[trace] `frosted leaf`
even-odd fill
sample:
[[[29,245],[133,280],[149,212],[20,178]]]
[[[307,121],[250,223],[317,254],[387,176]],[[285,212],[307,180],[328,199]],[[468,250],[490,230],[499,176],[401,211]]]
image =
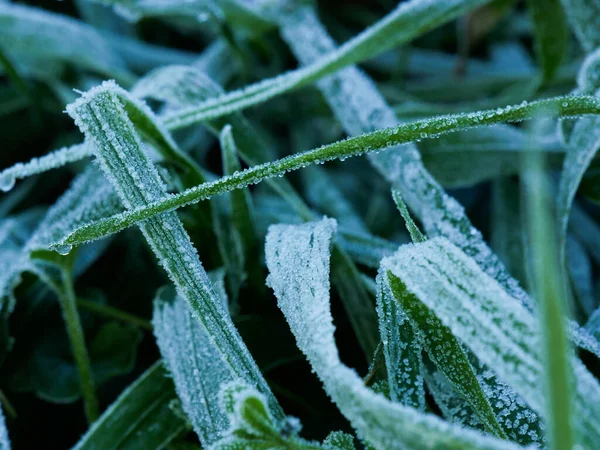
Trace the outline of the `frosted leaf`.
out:
[[[425,306],[408,290],[401,280],[392,274],[382,265],[380,275],[383,279],[382,283],[387,283],[393,300],[397,301],[397,306],[409,320],[412,327],[417,330],[422,340],[422,344],[429,357],[444,374],[459,393],[466,399],[485,426],[488,431],[502,438],[506,437],[505,431],[499,422],[480,384],[473,366],[469,362],[468,355],[460,343],[435,315],[432,311]]]
[[[184,300],[176,295],[174,289],[165,287],[158,291],[155,299],[153,321],[154,331],[161,354],[173,378],[178,396],[181,400],[183,408],[190,420],[203,446],[208,446],[222,437],[224,431],[229,427],[229,422],[219,406],[218,398],[221,384],[236,379],[230,367],[221,357],[218,349],[199,321],[191,314]]]
[[[280,407],[238,333],[224,304],[216,295],[201,263],[196,250],[176,213],[171,212],[148,220],[139,225],[159,261],[177,288],[178,295],[185,299],[192,312],[200,322],[217,347],[222,357],[230,366],[235,375],[258,389],[267,396],[274,414],[281,415]],[[87,92],[75,102],[67,106],[67,110],[91,144],[102,169],[127,209],[137,208],[168,196],[163,183],[155,167],[148,158],[143,145],[117,94],[114,83],[108,82]]]
[[[358,435],[377,449],[502,449],[517,448],[514,444],[448,423],[433,415],[421,413],[412,408],[393,403],[366,387],[356,373],[341,362],[334,340],[334,327],[329,304],[329,264],[331,239],[336,227],[336,222],[330,218],[321,221],[299,225],[275,225],[270,227],[266,242],[266,260],[270,272],[268,283],[273,289],[298,345],[323,383],[325,389],[340,410],[357,431]]]
[[[175,401],[176,396],[173,383],[160,360],[152,366],[122,392],[119,396],[92,425],[73,448],[73,450],[99,450],[123,448],[143,448],[147,450],[159,450],[174,439],[188,427],[187,423],[172,410],[171,403]]]
[[[0,410],[0,450],[10,450],[11,446],[4,416],[2,409],[1,407]]]
[[[75,178],[70,187],[48,211],[43,220],[27,244],[27,251],[47,249],[49,245],[62,239],[75,229],[86,224],[110,215],[121,212],[123,208],[113,189],[102,174],[96,167],[90,165],[80,175]]]
[[[422,336],[409,320],[406,314],[395,299],[385,275],[380,273],[377,277],[377,309],[379,320],[379,326],[388,378],[389,391],[391,400],[422,411],[425,411],[425,394],[423,384],[423,365],[421,356],[423,348]]]
[[[544,396],[544,367],[541,360],[541,337],[538,320],[520,304],[508,295],[501,285],[483,272],[473,260],[444,238],[436,238],[417,245],[403,246],[395,256],[383,260],[382,266],[403,280],[409,291],[430,308],[436,315],[486,366],[494,369],[497,375],[520,395],[534,411],[544,413],[546,404]],[[600,398],[600,386],[579,360],[573,357],[572,363],[576,377],[575,415],[580,418],[575,425],[582,445],[593,447],[600,434],[598,407]]]
[[[72,18],[29,6],[5,3],[0,3],[0,40],[9,54],[21,61],[25,60],[33,72],[37,66],[57,61],[70,63],[84,68],[101,72],[108,76],[127,75],[125,66],[119,55],[114,52],[110,45],[93,27]],[[48,76],[43,71],[42,76]]]
[[[81,160],[92,155],[92,150],[85,144],[78,144],[68,147],[64,147],[41,157],[34,158],[26,163],[18,163],[0,172],[0,190],[5,192],[9,191],[14,187],[16,180],[22,179],[61,167],[67,164]]]
[[[449,381],[441,371],[438,371],[430,362],[425,365],[424,376],[428,389],[445,418],[460,425],[482,431],[485,431],[485,427],[473,410],[463,397],[456,392]]]
[[[581,45],[586,52],[591,52],[600,46],[600,35],[598,31],[600,28],[600,4],[595,0],[561,0],[565,14],[566,14],[571,26]]]

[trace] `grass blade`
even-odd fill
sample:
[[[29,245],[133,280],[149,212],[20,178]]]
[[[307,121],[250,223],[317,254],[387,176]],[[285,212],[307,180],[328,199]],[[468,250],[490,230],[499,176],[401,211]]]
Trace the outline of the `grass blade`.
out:
[[[338,48],[320,58],[316,55],[315,61],[305,67],[224,95],[165,117],[165,124],[174,129],[181,128],[199,122],[208,120],[264,102],[275,96],[312,83],[321,78],[342,68],[373,57],[399,44],[407,41],[445,22],[449,21],[478,6],[485,4],[489,0],[450,0],[434,4],[421,0],[413,0],[401,4],[381,20]],[[280,20],[287,12],[282,11],[273,13],[274,20]]]
[[[192,317],[184,300],[176,295],[173,288],[162,288],[155,297],[153,322],[158,345],[175,384],[176,389],[184,410],[189,418],[203,446],[208,447],[223,436],[229,425],[227,418],[220,409],[218,399],[221,385],[236,379],[230,367],[221,357],[218,350],[199,321]]]
[[[542,336],[542,360],[544,364],[546,403],[546,419],[550,448],[560,450],[571,449],[576,441],[573,416],[572,370],[570,361],[573,354],[566,336],[567,287],[558,263],[560,259],[552,225],[556,223],[552,215],[549,184],[544,172],[543,160],[531,156],[526,162],[525,172],[526,207],[533,265],[535,295],[539,309],[540,328]]]
[[[377,310],[379,318],[379,328],[382,341],[391,400],[421,411],[425,411],[425,393],[423,383],[423,368],[422,355],[423,345],[422,338],[410,322],[406,314],[396,301],[388,283],[385,279],[385,275],[378,274],[376,281],[377,285]]]
[[[173,384],[161,362],[157,362],[153,365],[125,390],[121,394],[117,400],[112,403],[75,446],[72,450],[101,450],[109,448],[116,450],[133,450],[141,448],[149,450],[158,450],[162,448],[188,427],[185,421],[174,412],[171,405],[176,399],[176,395]]]
[[[67,236],[61,244],[65,245],[78,245],[119,231],[147,218],[227,192],[299,169],[309,164],[320,163],[328,160],[345,158],[386,149],[425,137],[432,137],[462,129],[494,124],[508,121],[513,122],[529,119],[539,107],[556,108],[548,114],[561,116],[600,113],[600,100],[587,96],[565,96],[502,108],[504,109],[458,115],[444,116],[403,124],[387,129],[383,129],[286,157],[276,161],[255,166],[233,175],[200,185],[180,193],[135,209],[120,215],[105,219],[81,228]]]
[[[61,148],[39,158],[34,158],[26,163],[18,163],[11,167],[3,170],[0,174],[0,190],[7,192],[13,188],[17,180],[22,179],[51,170],[82,159],[91,156],[94,152],[85,144],[77,144],[75,145]]]
[[[236,330],[224,305],[216,296],[187,233],[176,214],[170,213],[139,225],[150,245],[177,288],[179,294],[186,300],[192,311],[212,337],[221,354],[238,377],[256,387],[269,398],[269,403],[275,414],[281,415],[280,407]],[[113,185],[126,208],[132,209],[166,197],[167,193],[155,167],[150,162],[141,142],[124,110],[118,95],[114,91],[114,84],[106,83],[85,94],[67,109],[92,145],[103,170]]]

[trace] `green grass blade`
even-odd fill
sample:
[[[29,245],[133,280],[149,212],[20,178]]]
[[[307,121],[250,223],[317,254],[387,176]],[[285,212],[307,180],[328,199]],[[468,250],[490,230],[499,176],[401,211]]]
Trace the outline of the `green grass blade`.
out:
[[[525,162],[524,182],[528,229],[531,254],[535,296],[539,307],[540,328],[542,336],[542,360],[544,364],[546,403],[546,419],[549,447],[558,450],[570,450],[579,439],[575,436],[574,423],[572,382],[573,374],[571,363],[573,352],[566,336],[566,320],[568,313],[567,285],[564,278],[565,273],[561,271],[559,254],[555,232],[556,221],[552,213],[552,203],[550,199],[550,186],[545,172],[544,162],[541,158],[530,156]]]
[[[212,337],[224,360],[228,362],[236,376],[256,387],[269,398],[269,403],[275,414],[281,414],[280,407],[240,337],[223,303],[217,298],[188,235],[176,214],[172,213],[148,221],[140,225],[144,235],[181,295]],[[107,83],[90,91],[66,109],[94,147],[96,156],[104,172],[128,209],[139,207],[167,196],[166,190],[155,168],[150,161],[136,132],[124,109],[112,83]]]
[[[422,338],[410,322],[406,314],[396,301],[384,274],[378,274],[376,281],[377,285],[377,311],[379,319],[379,326],[386,366],[391,400],[421,411],[425,411],[425,393],[423,383],[423,364],[422,357],[423,345]]]
[[[160,450],[188,427],[187,423],[175,413],[170,405],[176,400],[176,396],[173,384],[161,362],[157,362],[153,365],[126,389],[121,394],[106,410],[74,447],[73,450],[100,450],[109,448],[116,450],[133,450],[141,448],[149,450]]]
[[[230,197],[233,224],[239,234],[244,247],[245,254],[248,262],[254,260],[257,254],[258,243],[255,226],[254,209],[250,193],[248,189],[239,189],[231,192]],[[220,138],[223,172],[225,176],[233,174],[242,170],[241,165],[237,157],[237,147],[233,135],[231,126],[225,126],[221,132]]]
[[[392,196],[395,203],[405,223],[405,225],[411,237],[412,243],[417,243],[426,241],[427,239],[420,230],[416,224],[415,224],[401,195],[398,191],[392,188]]]
[[[329,298],[329,262],[331,238],[336,228],[336,222],[330,218],[321,221],[299,225],[278,225],[270,227],[266,244],[267,263],[270,273],[268,281],[275,293],[280,308],[284,314],[296,339],[298,347],[303,351],[334,402],[363,438],[376,449],[488,449],[517,448],[516,445],[447,423],[436,417],[390,401],[366,387],[356,373],[340,361],[333,335],[335,329],[330,311]]]
[[[580,114],[600,114],[600,100],[587,96],[571,97],[567,96],[507,107],[502,109],[457,115],[443,116],[403,124],[387,129],[380,130],[286,157],[276,161],[251,167],[236,174],[197,186],[180,193],[135,209],[121,215],[105,219],[81,228],[64,239],[62,245],[78,245],[119,231],[147,218],[227,192],[254,184],[266,179],[276,177],[308,165],[334,159],[341,159],[362,154],[383,150],[425,137],[432,137],[462,129],[510,121],[515,122],[531,118],[533,113],[540,107],[556,107],[550,114],[561,116],[568,116]]]
[[[466,353],[461,345],[448,328],[444,326],[431,310],[426,307],[412,294],[408,291],[400,279],[389,272],[384,275],[394,299],[415,328],[419,330],[423,339],[423,345],[430,358],[445,375],[455,388],[469,403],[489,432],[501,438],[507,437],[480,385],[475,372],[469,361]]]

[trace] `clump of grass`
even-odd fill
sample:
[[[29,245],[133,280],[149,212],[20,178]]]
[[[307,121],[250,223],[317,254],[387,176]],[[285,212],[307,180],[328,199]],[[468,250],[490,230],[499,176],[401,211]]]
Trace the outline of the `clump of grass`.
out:
[[[600,101],[598,6],[594,0],[529,0],[525,5],[477,0],[353,2],[340,9],[329,2],[263,1],[78,0],[54,5],[54,10],[0,1],[0,126],[7,141],[0,178],[0,403],[0,448],[149,449],[441,449],[596,448],[600,438],[600,306],[598,302],[598,164]]]

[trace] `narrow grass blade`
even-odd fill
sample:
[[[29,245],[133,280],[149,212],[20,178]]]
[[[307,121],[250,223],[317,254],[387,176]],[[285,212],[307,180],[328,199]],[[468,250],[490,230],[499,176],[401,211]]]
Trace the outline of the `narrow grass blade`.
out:
[[[208,447],[221,438],[229,425],[227,418],[219,406],[218,399],[221,385],[236,379],[230,367],[222,358],[207,332],[196,318],[190,315],[188,307],[183,299],[177,296],[173,288],[164,288],[160,289],[155,299],[153,322],[158,345],[166,365],[172,375],[175,386],[183,407],[204,447]]]
[[[105,219],[80,229],[66,237],[63,244],[76,245],[96,239],[119,231],[147,218],[227,192],[299,169],[307,165],[334,159],[343,159],[353,156],[387,149],[425,137],[432,137],[462,129],[510,121],[528,120],[539,107],[550,107],[557,108],[550,113],[562,116],[581,114],[600,114],[600,101],[594,97],[585,96],[571,97],[567,96],[507,107],[500,110],[478,112],[454,116],[444,116],[403,124],[387,129],[383,129],[323,146],[319,148],[296,154],[268,163],[257,165],[233,175],[200,185],[182,192],[137,208],[121,215]],[[512,285],[510,281],[504,280],[508,285]]]
[[[116,450],[133,450],[141,448],[149,450],[160,450],[182,432],[188,428],[188,424],[174,411],[171,405],[177,400],[173,384],[161,362],[157,362],[153,365],[126,389],[121,394],[104,412],[74,447],[73,450],[102,450],[110,448]]]
[[[484,4],[488,0],[451,0],[433,4],[422,0],[413,0],[401,4],[381,20],[337,49],[331,49],[327,55],[316,55],[308,66],[244,88],[210,100],[200,105],[196,105],[165,118],[165,123],[174,129],[184,127],[194,123],[212,119],[266,101],[275,96],[309,84],[344,67],[375,56],[399,44],[407,41],[443,23],[451,20],[471,9]],[[279,20],[287,11],[273,12],[273,20]]]
[[[379,326],[386,366],[391,400],[421,411],[425,411],[425,394],[423,382],[423,367],[422,356],[423,346],[422,337],[409,320],[406,314],[397,302],[384,275],[380,274],[376,278],[377,288],[377,311],[379,318]]]
[[[573,375],[571,364],[573,353],[566,336],[566,321],[568,308],[566,294],[568,289],[560,267],[560,260],[553,226],[556,222],[552,214],[549,184],[545,174],[544,160],[530,156],[525,162],[525,179],[527,221],[531,250],[534,291],[539,309],[543,370],[545,375],[544,384],[546,399],[546,409],[545,414],[549,445],[551,449],[569,450],[579,440],[574,429],[573,402],[574,395],[572,391]],[[600,386],[596,387],[600,393]]]
[[[401,247],[396,255],[383,261],[382,266],[401,280],[409,291],[435,313],[445,326],[487,366],[491,368],[524,399],[533,410],[545,414],[548,405],[544,391],[544,366],[542,360],[542,337],[538,319],[513,298],[509,296],[500,284],[481,270],[473,260],[444,238],[435,238],[420,244]],[[596,410],[600,403],[592,399],[600,398],[600,386],[579,360],[573,358],[571,363],[576,377],[575,412],[580,419],[576,425],[581,445],[593,448],[600,434],[599,414]]]
[[[423,339],[423,345],[429,357],[444,374],[458,392],[466,399],[488,431],[501,438],[506,438],[506,434],[499,422],[478,380],[475,372],[468,359],[467,354],[458,341],[447,327],[443,325],[433,312],[426,307],[408,290],[401,280],[386,273],[386,269],[382,268],[380,274],[384,283],[388,283],[390,292],[394,301],[398,302],[397,306],[410,320],[412,326],[419,331]]]
[[[307,357],[331,398],[361,436],[373,447],[379,449],[502,449],[518,448],[516,445],[447,423],[432,415],[421,413],[412,408],[393,403],[366,387],[356,373],[340,361],[333,335],[335,329],[329,307],[329,248],[336,225],[335,220],[325,219],[323,221],[292,226],[277,225],[270,228],[267,238],[266,249],[267,264],[270,272],[268,282],[274,290],[280,308],[285,315],[299,347]]]
[[[148,221],[140,225],[143,233],[164,268],[177,288],[178,292],[187,302],[190,308],[213,339],[222,357],[231,367],[236,376],[254,386],[266,395],[275,415],[280,415],[282,411],[235,328],[225,307],[215,294],[188,235],[176,214],[170,213]],[[112,83],[106,83],[85,94],[67,109],[92,145],[103,170],[113,185],[126,208],[130,209],[142,206],[167,196],[166,190],[155,168],[146,155],[143,145],[125,111]]]
[[[244,247],[244,251],[246,255],[247,261],[253,261],[257,255],[258,244],[255,226],[254,209],[250,193],[248,189],[239,189],[231,192],[230,196],[232,216],[232,222],[240,237]],[[221,150],[223,165],[223,173],[226,177],[242,170],[241,165],[237,157],[237,147],[232,132],[231,126],[225,126],[221,132],[220,137]]]
[[[92,150],[84,143],[62,148],[41,157],[35,158],[26,163],[18,163],[11,167],[0,172],[0,190],[6,192],[11,190],[14,186],[17,180],[22,179],[54,169],[59,168],[67,164],[78,161],[93,154]]]
[[[565,15],[560,0],[528,0],[528,5],[533,22],[536,53],[541,66],[543,80],[546,82],[552,78],[558,69],[564,58],[566,53],[568,40],[568,32]]]
[[[600,119],[593,117],[585,117],[578,120],[571,134],[568,145],[568,151],[564,163],[560,181],[557,202],[558,212],[558,218],[560,226],[560,244],[561,258],[564,262],[565,258],[564,250],[566,243],[566,237],[569,218],[572,204],[576,193],[584,174],[600,147]]]
[[[395,203],[405,223],[405,225],[411,237],[412,243],[417,243],[426,241],[427,239],[420,230],[416,224],[415,224],[401,195],[398,191],[392,188],[392,196]]]

